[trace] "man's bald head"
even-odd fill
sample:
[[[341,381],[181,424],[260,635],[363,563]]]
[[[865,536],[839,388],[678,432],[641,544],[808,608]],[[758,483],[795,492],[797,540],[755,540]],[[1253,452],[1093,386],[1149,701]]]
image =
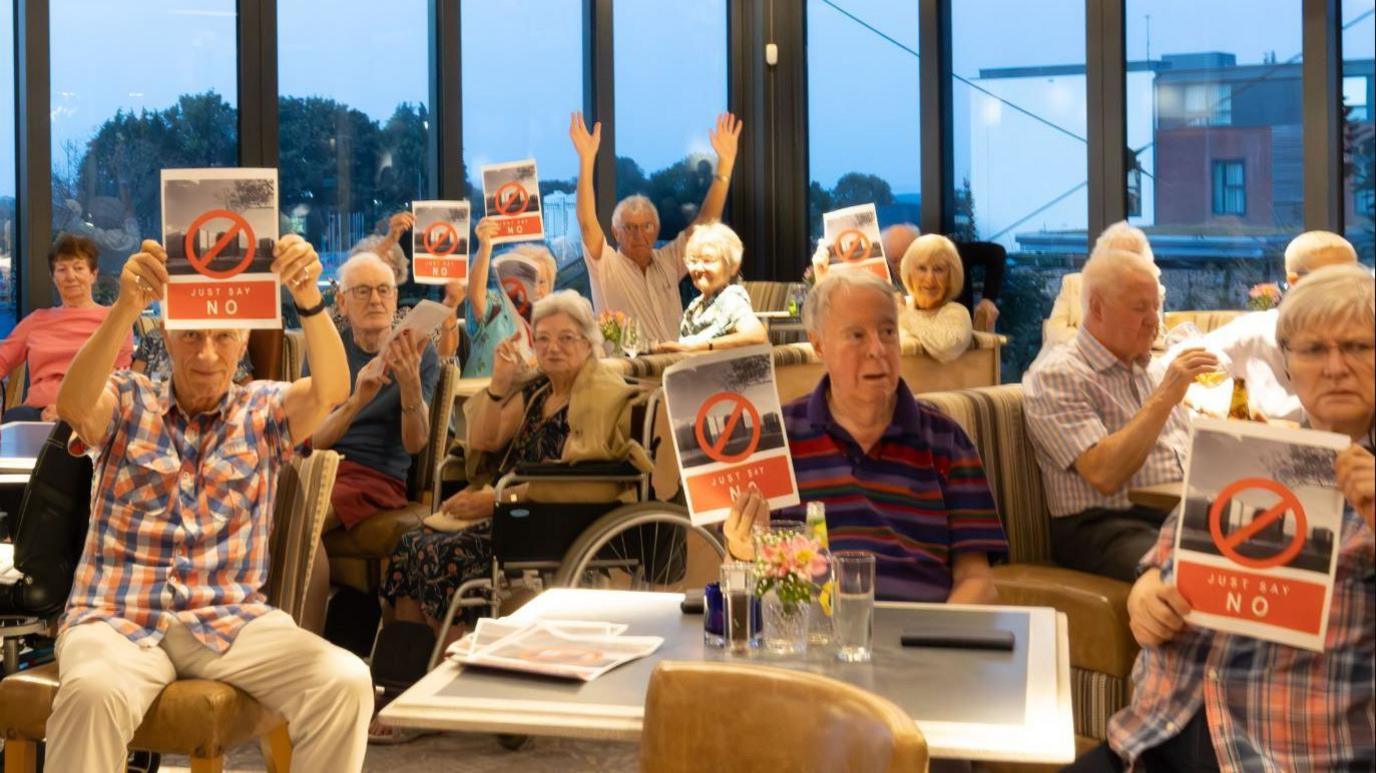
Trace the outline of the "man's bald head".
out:
[[[920,235],[920,229],[913,223],[900,223],[885,228],[880,235],[885,255],[890,265],[892,275],[896,277],[900,276],[900,268],[902,259],[908,248]]]

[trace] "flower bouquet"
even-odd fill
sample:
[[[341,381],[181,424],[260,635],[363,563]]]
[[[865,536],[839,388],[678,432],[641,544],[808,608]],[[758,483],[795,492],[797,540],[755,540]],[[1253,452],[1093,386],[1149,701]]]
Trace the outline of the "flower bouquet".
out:
[[[1280,304],[1282,293],[1277,283],[1258,283],[1250,288],[1247,303],[1247,309],[1254,311],[1263,311],[1275,308]]]
[[[620,349],[623,331],[627,325],[628,317],[623,311],[602,311],[597,318],[597,323],[604,340],[610,350],[608,355]]]
[[[820,541],[799,528],[776,528],[760,531],[756,536],[756,594],[762,598],[765,647],[778,654],[789,654],[806,650],[809,611],[814,590],[813,578],[825,575],[829,567],[828,560]]]

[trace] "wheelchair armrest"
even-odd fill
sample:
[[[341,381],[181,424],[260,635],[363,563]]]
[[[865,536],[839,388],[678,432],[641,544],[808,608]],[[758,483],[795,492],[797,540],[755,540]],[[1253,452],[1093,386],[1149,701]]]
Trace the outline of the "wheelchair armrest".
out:
[[[514,470],[516,476],[524,478],[530,477],[547,478],[613,478],[638,476],[642,474],[632,463],[621,461],[591,461],[574,463],[544,462],[517,465]]]

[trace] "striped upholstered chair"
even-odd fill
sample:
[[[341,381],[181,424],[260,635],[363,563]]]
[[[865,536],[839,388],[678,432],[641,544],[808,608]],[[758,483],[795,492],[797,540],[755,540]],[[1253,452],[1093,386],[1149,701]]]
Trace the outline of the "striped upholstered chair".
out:
[[[222,771],[224,752],[242,743],[258,737],[271,771],[290,770],[291,745],[285,721],[239,689],[224,682],[182,678],[168,685],[148,710],[131,743],[131,748],[189,755],[192,771]],[[317,541],[319,537],[340,457],[334,451],[316,451],[307,458],[296,460],[279,473],[269,551],[269,576],[264,592],[270,602],[300,622]],[[37,744],[45,738],[45,726],[58,686],[56,662],[11,675],[0,682],[0,733],[6,740],[6,771],[26,772],[36,770]]]
[[[986,471],[1010,545],[1010,562],[994,569],[1001,603],[1053,607],[1068,614],[1075,730],[1078,744],[1084,749],[1105,739],[1108,718],[1127,702],[1132,667],[1138,648],[1128,629],[1126,601],[1130,586],[1123,582],[1055,566],[1051,558],[1049,514],[1042,486],[1041,473],[1024,424],[1022,386],[1008,385],[918,395],[960,424],[975,443]]]

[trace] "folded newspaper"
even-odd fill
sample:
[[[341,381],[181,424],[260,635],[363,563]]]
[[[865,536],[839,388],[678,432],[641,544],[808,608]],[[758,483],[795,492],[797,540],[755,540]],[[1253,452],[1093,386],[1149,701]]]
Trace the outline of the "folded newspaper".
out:
[[[446,656],[462,665],[511,670],[555,677],[591,681],[617,666],[653,653],[663,644],[662,637],[623,635],[628,626],[618,624],[577,621],[513,621],[498,619],[480,619],[473,632],[448,647]]]

